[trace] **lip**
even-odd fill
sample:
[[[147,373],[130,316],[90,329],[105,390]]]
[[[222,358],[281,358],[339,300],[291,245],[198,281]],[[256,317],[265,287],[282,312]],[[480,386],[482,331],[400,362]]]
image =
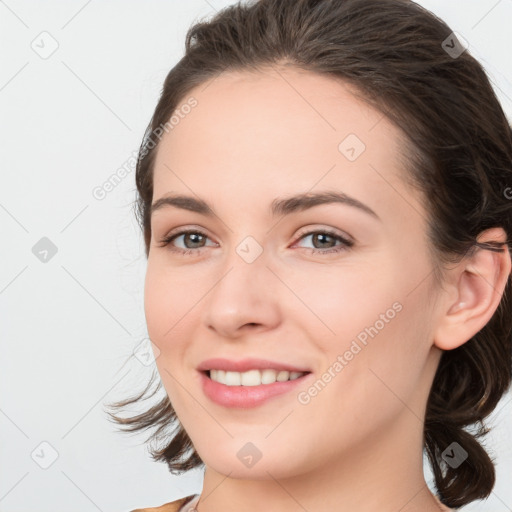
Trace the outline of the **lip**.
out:
[[[263,404],[273,398],[290,392],[302,384],[311,377],[314,373],[308,373],[296,379],[282,382],[277,382],[270,384],[263,384],[256,386],[230,386],[214,381],[208,376],[207,371],[199,371],[202,389],[205,395],[211,400],[217,404],[225,407],[246,409],[256,407]]]
[[[301,372],[311,372],[311,368],[301,368],[285,363],[278,362],[265,359],[249,358],[238,361],[230,360],[223,358],[214,358],[203,361],[197,368],[199,371],[204,372],[211,369],[218,369],[228,371],[244,372],[253,369],[272,369],[278,371]]]

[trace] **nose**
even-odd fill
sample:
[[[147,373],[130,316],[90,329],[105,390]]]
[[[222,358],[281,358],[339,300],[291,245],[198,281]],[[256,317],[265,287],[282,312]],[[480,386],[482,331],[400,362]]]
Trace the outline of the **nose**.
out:
[[[279,286],[283,286],[272,271],[267,267],[267,261],[262,255],[250,264],[236,254],[229,261],[227,268],[204,299],[202,321],[207,328],[214,331],[218,336],[228,339],[236,339],[252,331],[263,331],[277,327],[281,319],[281,315]]]

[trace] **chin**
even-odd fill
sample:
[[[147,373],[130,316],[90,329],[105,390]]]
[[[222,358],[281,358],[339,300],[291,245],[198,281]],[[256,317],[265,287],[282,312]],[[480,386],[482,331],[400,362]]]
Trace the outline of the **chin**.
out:
[[[227,475],[231,478],[237,479],[266,480],[270,478],[286,478],[295,476],[302,473],[300,462],[290,457],[290,453],[285,444],[282,453],[278,452],[274,449],[269,453],[265,454],[265,449],[259,450],[260,454],[248,442],[244,441],[243,443],[236,443],[236,447],[225,447],[219,451],[210,452],[203,454],[198,452],[205,465],[220,474]]]

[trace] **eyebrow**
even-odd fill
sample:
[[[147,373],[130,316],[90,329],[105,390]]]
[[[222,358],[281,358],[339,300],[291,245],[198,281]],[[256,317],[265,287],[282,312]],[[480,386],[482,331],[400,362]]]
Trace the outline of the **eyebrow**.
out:
[[[373,217],[378,220],[381,220],[377,213],[368,206],[356,199],[341,192],[324,192],[318,193],[301,194],[284,198],[277,198],[271,204],[270,212],[273,216],[280,215],[288,215],[292,213],[302,211],[319,205],[335,203],[341,203],[358,209]],[[178,194],[168,194],[154,202],[151,206],[151,217],[154,212],[170,206],[198,213],[210,217],[216,216],[213,208],[205,201],[195,197]]]

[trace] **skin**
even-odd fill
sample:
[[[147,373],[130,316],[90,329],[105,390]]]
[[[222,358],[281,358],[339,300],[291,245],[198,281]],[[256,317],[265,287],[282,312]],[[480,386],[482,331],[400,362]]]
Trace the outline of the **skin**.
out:
[[[153,202],[171,192],[200,197],[211,204],[217,216],[212,218],[172,206],[154,212],[145,286],[145,311],[149,336],[160,352],[155,352],[157,366],[172,405],[206,467],[202,494],[197,508],[200,512],[227,511],[308,511],[408,512],[447,510],[428,489],[423,475],[422,434],[427,398],[442,351],[459,347],[488,322],[498,305],[511,268],[510,255],[481,251],[449,269],[443,288],[435,286],[426,235],[427,215],[418,192],[407,188],[398,154],[402,133],[385,118],[352,94],[349,85],[304,71],[283,67],[251,72],[226,73],[190,92],[199,104],[161,139],[155,163]],[[243,358],[262,357],[312,369],[314,376],[303,387],[250,409],[228,408],[213,403],[203,394],[196,366],[209,357]],[[346,204],[327,204],[273,219],[268,210],[274,198],[328,190],[342,191],[374,209],[380,220]],[[306,390],[346,352],[357,335],[372,325],[397,302],[403,307],[378,332],[308,404],[298,402],[297,392]],[[367,146],[357,159],[351,162],[337,149],[341,141],[352,132]],[[254,237],[264,252],[249,264],[235,250],[246,236]],[[334,254],[324,252],[343,245],[335,238],[315,240],[310,231],[332,229],[356,243]],[[236,456],[247,442],[254,443],[263,457],[249,469]],[[164,248],[159,241],[178,228],[198,228],[207,238],[180,236]],[[480,240],[506,240],[502,228],[482,233]],[[172,248],[196,251],[189,256],[172,252]]]

